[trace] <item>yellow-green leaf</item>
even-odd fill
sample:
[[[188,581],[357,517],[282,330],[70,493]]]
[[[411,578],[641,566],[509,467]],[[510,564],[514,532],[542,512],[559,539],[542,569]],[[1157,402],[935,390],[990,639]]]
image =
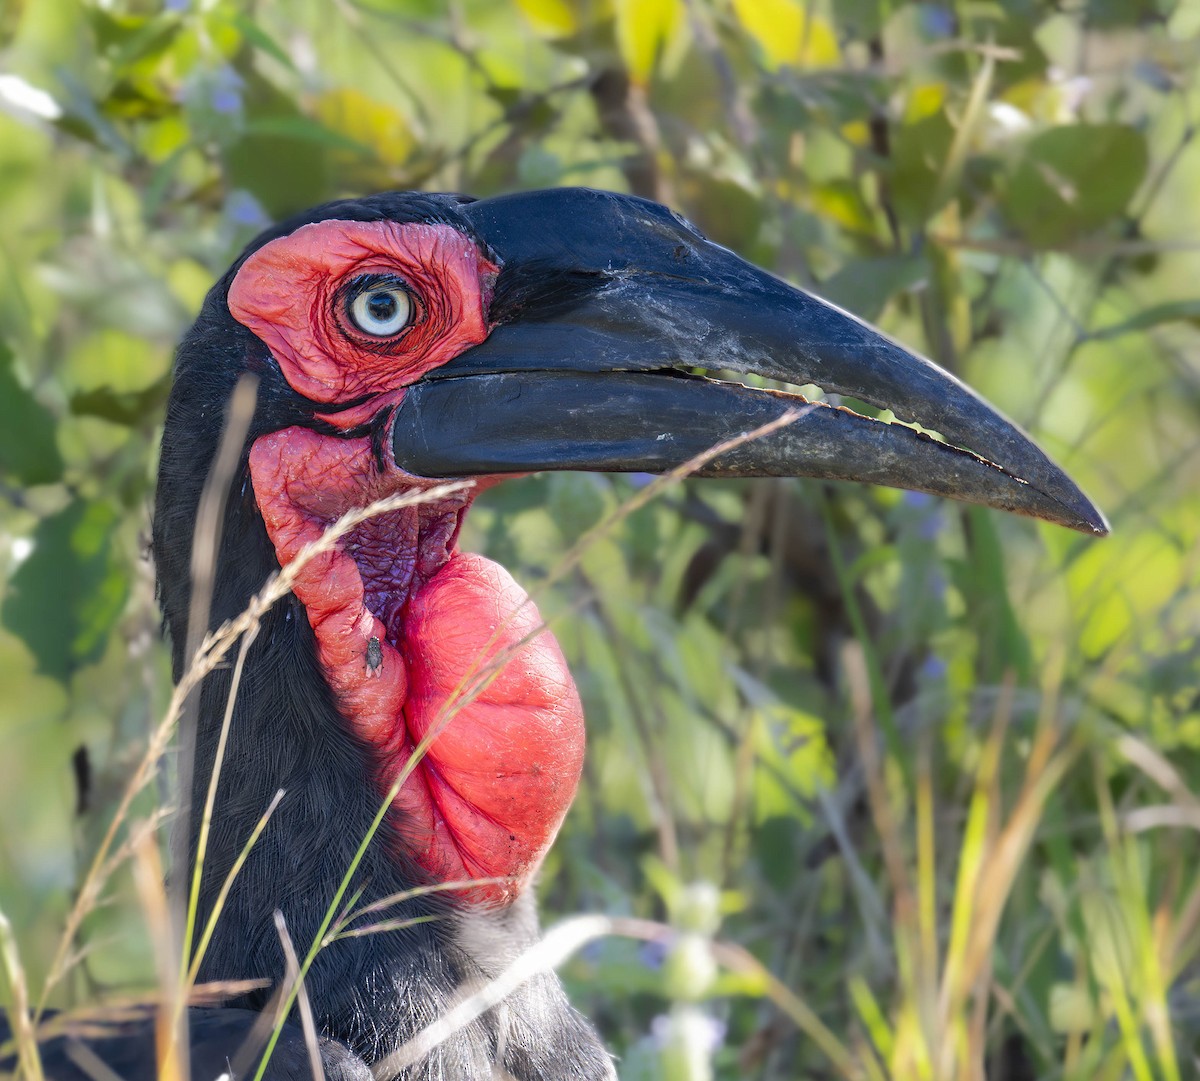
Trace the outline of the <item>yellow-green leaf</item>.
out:
[[[824,67],[836,65],[840,60],[840,51],[835,34],[829,23],[809,12],[808,5],[800,0],[733,0],[733,6],[738,19],[760,48],[767,67],[772,71],[784,66],[805,67]]]
[[[683,26],[684,9],[682,0],[615,0],[614,9],[617,42],[623,59],[632,77],[639,82],[645,82],[652,73],[661,52],[668,42]]]
[[[516,5],[536,32],[551,37],[560,37],[570,35],[577,30],[577,21],[570,4],[563,0],[515,0]]]
[[[371,148],[382,163],[394,167],[402,165],[412,150],[415,140],[406,118],[397,110],[364,94],[355,88],[344,87],[324,93],[317,102],[316,115],[323,126],[355,143]]]
[[[912,88],[905,104],[904,123],[911,124],[939,112],[945,106],[947,87],[944,81],[917,85]]]

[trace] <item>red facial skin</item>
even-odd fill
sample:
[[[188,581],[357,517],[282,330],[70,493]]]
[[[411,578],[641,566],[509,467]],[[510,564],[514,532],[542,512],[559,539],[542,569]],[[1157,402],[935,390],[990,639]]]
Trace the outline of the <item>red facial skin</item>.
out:
[[[320,663],[347,722],[374,750],[374,772],[382,798],[428,733],[434,738],[393,801],[394,818],[408,851],[439,881],[502,876],[505,884],[474,887],[465,894],[478,904],[510,903],[535,874],[571,803],[582,767],[584,736],[581,704],[557,643],[520,587],[492,561],[456,551],[458,529],[473,493],[372,518],[304,566],[293,586],[315,634]],[[403,386],[487,336],[486,302],[496,268],[479,254],[473,242],[446,225],[325,221],[271,242],[247,259],[230,288],[230,310],[270,347],[290,385],[310,398],[332,404],[370,394],[363,407],[329,415],[339,423],[360,423],[403,397]],[[368,438],[338,438],[295,427],[258,438],[250,453],[250,472],[258,504],[281,566],[344,513],[387,495],[434,483],[377,463]],[[343,286],[364,273],[397,273],[410,285],[419,313],[408,328],[386,342],[356,333],[344,313]],[[373,668],[366,657],[375,637],[383,662]]]
[[[482,256],[474,242],[446,224],[331,221],[312,223],[263,246],[246,260],[231,284],[228,301],[231,313],[270,348],[291,387],[310,399],[332,405],[370,395],[363,407],[324,418],[350,428],[372,417],[390,401],[398,400],[397,390],[487,338],[486,310],[498,268]],[[344,313],[340,292],[357,277],[375,273],[395,273],[409,283],[415,308],[410,325],[392,339],[377,339],[359,331]]]

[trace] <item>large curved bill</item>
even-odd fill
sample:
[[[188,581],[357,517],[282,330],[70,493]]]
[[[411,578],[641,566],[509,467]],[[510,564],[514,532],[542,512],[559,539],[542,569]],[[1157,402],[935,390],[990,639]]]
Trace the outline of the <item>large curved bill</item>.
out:
[[[898,418],[938,433],[944,442],[821,404],[792,426],[712,467],[727,474],[816,476],[886,484],[936,493],[1047,519],[1093,535],[1108,532],[1102,513],[1027,435],[958,379],[843,310],[790,285],[709,241],[667,208],[637,198],[583,189],[557,189],[478,201],[461,209],[502,267],[489,313],[495,325],[488,338],[409,388],[393,432],[397,461],[426,476],[554,468],[651,470],[679,463],[681,447],[700,451],[797,403],[794,398],[713,380],[677,377],[680,370],[755,374],[797,386],[813,384],[893,411]],[[424,433],[423,450],[406,443]]]

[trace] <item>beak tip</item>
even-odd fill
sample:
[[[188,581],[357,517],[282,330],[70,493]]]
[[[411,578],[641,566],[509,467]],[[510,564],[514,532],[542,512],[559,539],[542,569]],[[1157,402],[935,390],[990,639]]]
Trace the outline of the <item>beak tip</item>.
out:
[[[1111,534],[1111,528],[1107,519],[1098,508],[1092,507],[1094,514],[1092,518],[1087,521],[1087,531],[1096,537],[1105,537]]]
[[[1067,503],[1062,504],[1063,513],[1050,520],[1091,537],[1100,538],[1108,536],[1112,530],[1105,515],[1088,497],[1076,489],[1076,498]]]

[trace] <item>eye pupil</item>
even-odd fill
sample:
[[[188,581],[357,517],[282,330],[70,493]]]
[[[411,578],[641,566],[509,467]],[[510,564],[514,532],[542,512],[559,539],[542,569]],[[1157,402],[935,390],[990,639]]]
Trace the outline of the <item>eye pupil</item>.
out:
[[[358,331],[376,338],[388,338],[396,336],[410,323],[413,313],[413,303],[405,284],[388,275],[381,277],[367,277],[358,281],[345,302],[345,311],[350,321]]]
[[[367,301],[367,309],[371,318],[380,322],[386,322],[393,318],[397,310],[397,302],[393,293],[380,291],[371,294]]]

